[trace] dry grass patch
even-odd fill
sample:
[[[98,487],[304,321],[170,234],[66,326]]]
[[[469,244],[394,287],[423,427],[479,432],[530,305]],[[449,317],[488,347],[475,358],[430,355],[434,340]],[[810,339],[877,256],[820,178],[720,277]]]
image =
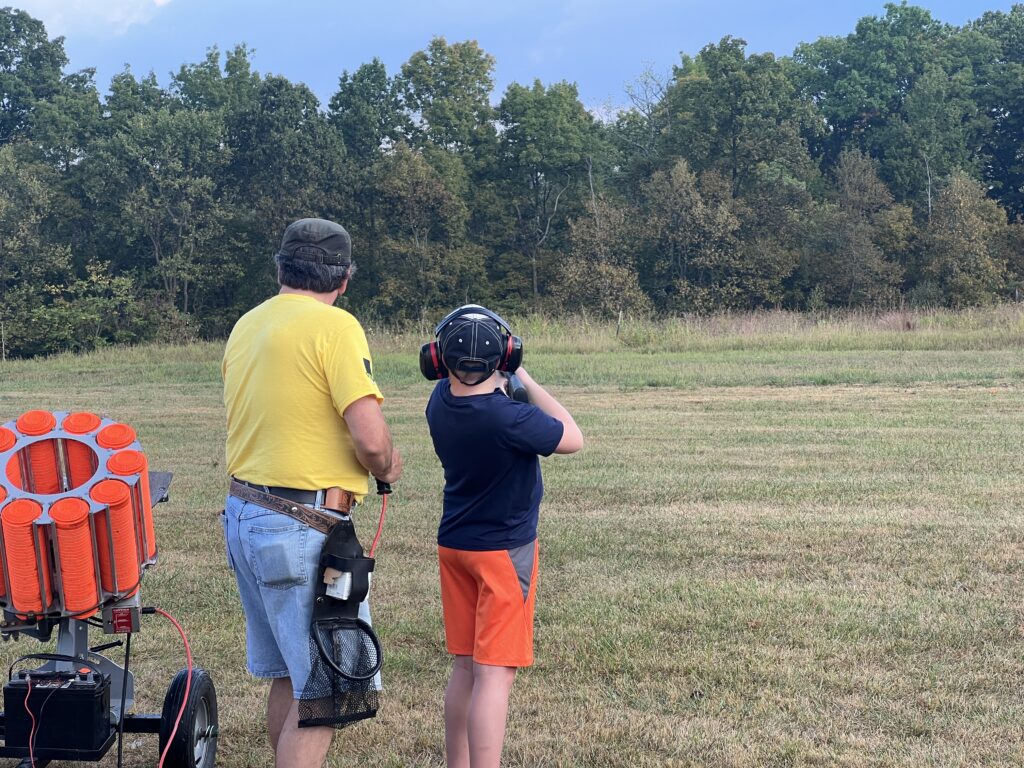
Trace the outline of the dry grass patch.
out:
[[[928,350],[893,349],[898,331],[882,327],[800,324],[793,317],[677,329],[674,352],[607,346],[566,358],[554,332],[531,345],[528,364],[575,412],[589,441],[581,456],[546,460],[536,666],[521,675],[514,692],[506,764],[513,766],[999,766],[1023,763],[1024,612],[1020,609],[1021,563],[1020,477],[1024,476],[1024,377],[1016,315],[998,315],[999,329],[967,316],[958,326],[945,315],[926,320]],[[171,502],[156,509],[161,561],[145,578],[143,597],[184,619],[199,662],[212,671],[222,707],[221,765],[230,768],[267,765],[261,724],[264,686],[244,673],[244,629],[217,519],[225,488],[218,346],[147,348],[8,365],[0,370],[0,407],[6,420],[29,408],[92,409],[135,425],[154,468],[175,471]],[[443,757],[441,697],[449,663],[443,649],[434,544],[443,481],[422,414],[430,384],[416,378],[414,338],[383,338],[377,364],[388,399],[384,407],[406,457],[406,474],[393,499],[375,581],[375,615],[387,655],[385,704],[378,719],[340,734],[330,766],[441,766]],[[148,618],[133,647],[140,711],[158,711],[167,682],[183,661],[173,629]],[[133,737],[125,763],[136,768],[154,765],[155,738]],[[24,639],[1,649],[4,659],[43,647]],[[377,505],[373,499],[361,514],[363,535],[371,536]]]

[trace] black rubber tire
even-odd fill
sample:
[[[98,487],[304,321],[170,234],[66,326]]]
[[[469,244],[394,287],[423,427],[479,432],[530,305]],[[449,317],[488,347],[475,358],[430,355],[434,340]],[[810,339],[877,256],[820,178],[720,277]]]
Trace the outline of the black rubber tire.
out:
[[[164,768],[213,768],[215,763],[218,729],[216,692],[211,676],[202,668],[193,668],[188,701],[177,732],[165,759]],[[165,697],[161,718],[159,738],[159,754],[163,754],[182,704],[188,672],[184,669],[177,673],[169,687]]]

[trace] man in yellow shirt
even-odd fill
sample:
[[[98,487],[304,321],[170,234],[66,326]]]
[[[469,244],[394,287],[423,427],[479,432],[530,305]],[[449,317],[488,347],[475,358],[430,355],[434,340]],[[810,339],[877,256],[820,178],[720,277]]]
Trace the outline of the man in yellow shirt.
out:
[[[368,491],[368,472],[384,483],[396,481],[403,467],[380,409],[383,397],[374,380],[371,358],[363,329],[351,314],[333,306],[354,272],[349,234],[339,224],[321,219],[302,219],[288,226],[276,258],[280,292],[239,318],[228,340],[222,366],[227,423],[227,467],[232,481],[224,515],[226,546],[246,616],[248,669],[254,676],[272,679],[266,717],[276,768],[310,768],[323,765],[333,732],[331,727],[298,728],[298,701],[311,668],[309,632],[320,553],[332,520],[341,519]],[[369,623],[369,610],[364,601],[359,616]]]

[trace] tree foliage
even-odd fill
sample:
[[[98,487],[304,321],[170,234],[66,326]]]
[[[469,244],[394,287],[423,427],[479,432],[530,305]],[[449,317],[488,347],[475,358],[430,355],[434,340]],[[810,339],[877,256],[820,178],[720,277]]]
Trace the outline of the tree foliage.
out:
[[[939,21],[925,8],[902,3],[860,20],[849,34],[803,43],[788,58],[748,51],[745,41],[728,36],[682,58],[669,74],[646,71],[625,90],[630,106],[607,120],[595,117],[571,82],[513,84],[494,94],[495,59],[474,41],[432,40],[391,75],[378,58],[338,75],[337,90],[324,106],[305,85],[256,71],[251,48],[209,49],[200,61],[182,64],[164,87],[152,73],[139,76],[127,68],[98,89],[92,70],[69,71],[63,43],[23,10],[0,9],[0,322],[6,355],[32,355],[118,342],[224,336],[238,315],[276,290],[271,259],[286,224],[307,215],[334,218],[351,230],[358,272],[345,299],[381,324],[435,317],[459,303],[478,300],[505,311],[575,312],[607,317],[765,308],[885,307],[901,301],[962,306],[1019,298],[1024,286],[1024,5],[984,15],[960,28]]]

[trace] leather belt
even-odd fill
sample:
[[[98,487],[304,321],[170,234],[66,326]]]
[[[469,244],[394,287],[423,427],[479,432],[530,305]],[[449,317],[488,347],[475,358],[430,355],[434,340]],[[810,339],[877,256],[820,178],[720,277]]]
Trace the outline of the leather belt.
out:
[[[270,493],[259,489],[267,486],[256,487],[233,478],[229,490],[230,494],[237,497],[291,517],[327,535],[339,520],[335,515],[304,505],[314,504],[320,492],[274,487],[269,488],[276,493]],[[327,498],[334,506],[327,508],[340,514],[348,514],[354,505],[354,495],[347,491],[334,492],[328,491]],[[288,493],[288,497],[281,494]]]

